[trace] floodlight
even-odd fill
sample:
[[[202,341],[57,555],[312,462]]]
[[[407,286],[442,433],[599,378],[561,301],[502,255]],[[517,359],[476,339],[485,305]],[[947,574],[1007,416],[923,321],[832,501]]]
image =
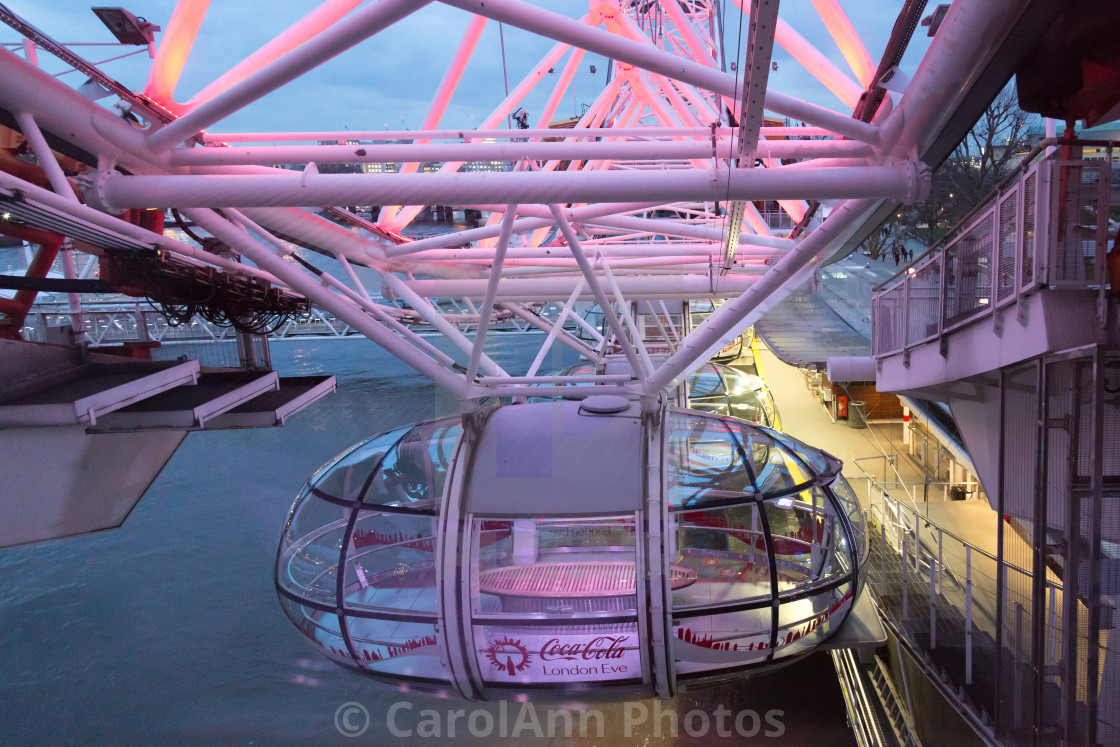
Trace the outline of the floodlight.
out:
[[[160,31],[160,27],[150,23],[143,18],[139,18],[123,8],[117,7],[93,7],[92,10],[122,44],[143,46],[153,43],[155,31]]]

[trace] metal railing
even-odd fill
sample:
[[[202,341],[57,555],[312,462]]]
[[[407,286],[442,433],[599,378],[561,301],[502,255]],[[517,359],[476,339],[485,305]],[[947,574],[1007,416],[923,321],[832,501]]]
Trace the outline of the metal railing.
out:
[[[132,342],[157,342],[161,344],[234,341],[237,333],[232,327],[216,325],[196,315],[185,324],[171,325],[161,312],[141,302],[94,301],[83,303],[81,312],[84,330],[89,343],[96,346]],[[289,320],[268,336],[274,340],[343,339],[363,336],[345,322],[328,312],[313,308],[304,314]],[[34,305],[21,332],[24,340],[47,342],[47,328],[71,324],[71,312],[66,304],[49,303]],[[496,333],[535,331],[532,325],[507,315],[494,320],[489,331]],[[478,325],[477,313],[461,312],[450,307],[452,312],[443,315],[465,332]],[[406,320],[418,334],[435,333],[434,328],[421,322]],[[455,323],[455,316],[461,316],[463,321]]]
[[[866,575],[882,615],[913,649],[921,653],[924,661],[949,692],[956,693],[957,704],[970,720],[990,728],[1000,703],[996,677],[1000,646],[1014,645],[1019,636],[1000,636],[998,609],[1009,585],[1030,584],[1031,572],[1006,561],[925,517],[919,510],[888,494],[881,483],[868,477],[869,500],[868,521],[871,551]],[[1004,626],[1014,627],[1015,621],[1003,621]],[[1023,624],[1021,608],[1019,626]]]
[[[873,355],[880,358],[931,342],[959,328],[988,317],[1044,287],[1097,289],[1102,296],[1108,282],[1105,259],[1109,241],[1109,211],[1120,209],[1120,172],[1114,168],[1112,153],[1115,143],[1102,143],[1105,158],[1069,160],[1053,157],[1031,162],[1029,156],[1013,180],[1002,182],[991,197],[913,265],[891,280],[872,300]],[[1096,143],[1082,140],[1082,146]]]

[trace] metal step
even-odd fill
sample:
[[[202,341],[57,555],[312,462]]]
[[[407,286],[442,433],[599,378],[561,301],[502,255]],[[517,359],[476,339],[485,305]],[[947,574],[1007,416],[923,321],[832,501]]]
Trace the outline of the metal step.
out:
[[[280,377],[276,390],[267,392],[229,410],[207,422],[205,430],[215,430],[231,428],[253,428],[282,426],[287,418],[305,408],[319,399],[335,391],[336,381],[334,376],[320,375],[294,377]]]
[[[267,392],[276,391],[279,387],[279,375],[274,371],[253,371],[231,370],[218,372],[210,371],[201,373],[195,385],[174,388],[103,416],[90,432],[99,433],[146,430],[203,430],[216,417]]]
[[[859,747],[896,747],[899,743],[895,736],[893,727],[885,724],[880,716],[883,709],[876,692],[870,685],[869,680],[852,649],[839,649],[830,652],[838,676],[850,726]]]
[[[890,726],[899,744],[914,747],[920,747],[921,743],[917,735],[916,729],[904,704],[893,684],[890,674],[881,660],[876,656],[873,663],[869,668],[870,679],[880,702],[887,714]]]
[[[0,427],[71,425],[96,426],[100,417],[179,386],[194,384],[199,375],[200,367],[197,359],[183,362],[90,363],[69,368],[44,377],[43,386],[0,403]]]

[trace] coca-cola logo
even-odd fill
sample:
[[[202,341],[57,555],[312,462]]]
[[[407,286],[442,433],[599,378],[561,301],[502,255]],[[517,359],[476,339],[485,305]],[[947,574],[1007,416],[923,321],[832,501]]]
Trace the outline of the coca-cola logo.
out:
[[[621,659],[625,653],[624,645],[630,636],[600,636],[588,641],[564,642],[557,638],[551,639],[542,646],[539,655],[542,661],[548,661],[556,659],[573,660],[592,660]]]
[[[531,656],[519,640],[505,637],[491,641],[487,649],[487,656],[489,660],[499,671],[503,671],[512,676],[528,667],[531,662]]]

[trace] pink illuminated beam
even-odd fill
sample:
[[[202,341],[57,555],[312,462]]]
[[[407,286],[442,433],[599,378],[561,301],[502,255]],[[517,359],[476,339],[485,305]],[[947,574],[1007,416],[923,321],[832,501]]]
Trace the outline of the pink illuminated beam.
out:
[[[199,106],[191,112],[147,136],[149,148],[157,154],[183,141],[321,64],[426,5],[428,0],[383,0],[378,3],[357,11],[314,38]]]
[[[688,19],[681,8],[680,0],[661,0],[660,5],[671,21],[676,31],[684,42],[692,56],[696,61],[710,67],[715,67],[715,56],[713,47],[700,38],[696,32],[697,26]]]
[[[360,4],[363,0],[327,0],[276,37],[203,89],[180,107],[184,111],[189,111],[219,94],[326,30]]]
[[[486,129],[495,127],[511,113],[547,73],[548,69],[552,68],[568,50],[570,46],[558,42],[540,61],[481,124],[479,128]],[[391,223],[384,219],[378,220],[378,225],[398,232],[408,225],[423,208],[424,204],[407,205],[397,213]],[[441,166],[438,173],[443,174],[456,172],[462,166],[462,162],[448,162]],[[591,22],[592,14],[587,14],[579,23],[585,24]]]
[[[485,17],[473,16],[449,66],[444,75],[421,126],[421,130],[434,130],[439,125],[484,29],[487,22]],[[399,210],[399,206],[385,206],[378,217],[383,224],[391,223]],[[419,167],[419,162],[401,162],[401,173],[414,173]],[[386,138],[386,134],[379,134],[373,139],[412,139],[417,136],[411,133],[405,138]],[[431,140],[420,138],[415,143],[427,143]],[[351,135],[343,139],[347,140],[358,139]]]
[[[775,42],[784,49],[845,104],[853,110],[864,90],[811,44],[783,19],[778,18],[773,30]],[[743,13],[748,13],[745,0],[733,0]]]
[[[776,25],[775,41],[800,63],[846,106],[853,110],[863,92],[861,87],[785,21],[779,18]]]
[[[162,36],[143,94],[171,111],[179,111],[173,100],[173,94],[181,75],[209,6],[211,0],[181,0],[177,3],[166,30]]]
[[[838,46],[849,66],[855,74],[858,81],[865,89],[871,86],[874,77],[875,65],[861,39],[855,30],[838,0],[811,0],[818,13]]]
[[[572,53],[565,65],[555,86],[538,119],[538,128],[546,128],[551,120],[568,90],[576,72],[585,54],[583,50],[577,49],[572,49]],[[607,89],[617,90],[617,82],[612,81],[613,85],[609,85]]]
[[[727,96],[737,95],[736,77],[656,48],[649,44],[639,43],[602,29],[593,27],[559,14],[533,7],[519,0],[440,0],[445,4],[488,17],[593,52]],[[878,128],[841,114],[770,89],[766,96],[766,108],[783,115],[830,129],[835,133],[874,144],[878,142]]]
[[[351,131],[271,132],[206,134],[202,136],[205,145],[218,145],[229,143],[306,142],[359,139],[364,140],[462,140],[542,138],[582,139],[603,137],[653,139],[675,137],[709,138],[712,134],[710,127],[668,128],[653,126],[627,126],[566,129],[534,128],[523,130],[495,129],[472,129]],[[761,133],[762,137],[828,137],[834,134],[831,130],[819,127],[764,126]],[[718,137],[733,137],[737,132],[736,128],[720,127],[715,131]]]

